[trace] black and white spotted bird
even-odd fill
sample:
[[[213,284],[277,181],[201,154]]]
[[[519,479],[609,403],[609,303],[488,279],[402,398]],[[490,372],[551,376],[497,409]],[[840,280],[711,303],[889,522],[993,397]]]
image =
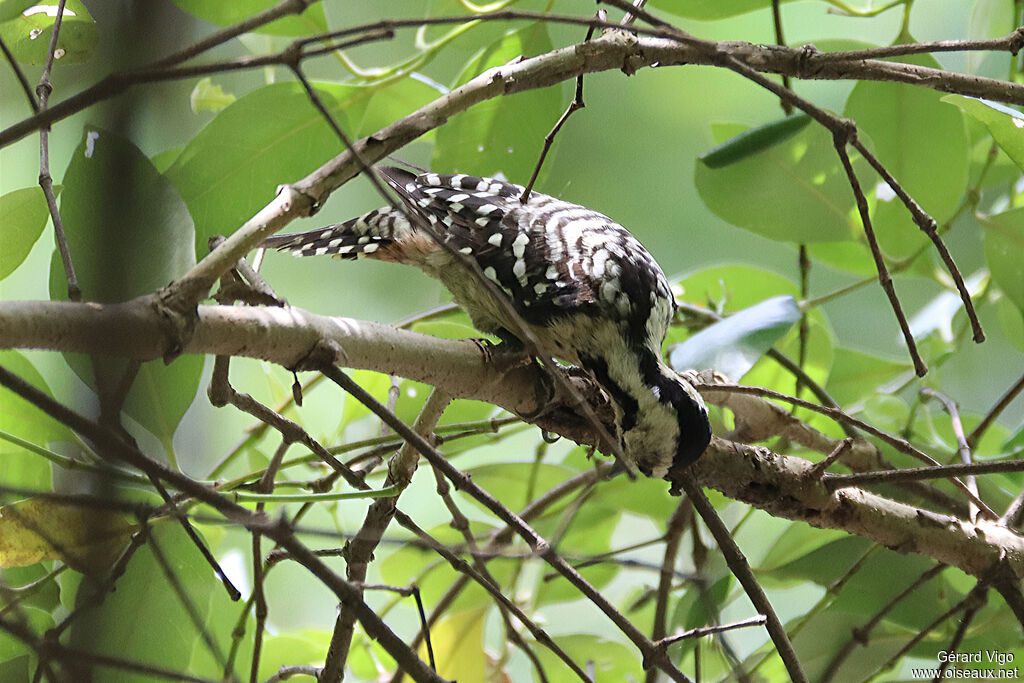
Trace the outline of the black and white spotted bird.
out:
[[[625,228],[598,212],[533,191],[525,204],[520,202],[523,186],[488,178],[430,173],[416,175],[395,167],[378,167],[375,172],[398,193],[402,209],[381,208],[354,219],[306,233],[274,236],[263,245],[290,251],[297,256],[332,255],[341,258],[365,257],[413,265],[442,282],[479,330],[515,344],[517,326],[467,268],[420,225],[428,224],[453,249],[475,260],[485,276],[497,285],[549,355],[580,367],[602,386],[614,405],[617,433],[624,457],[646,475],[659,478],[696,460],[708,445],[711,434],[706,407],[695,389],[662,361],[661,347],[676,306],[666,276],[652,256]]]

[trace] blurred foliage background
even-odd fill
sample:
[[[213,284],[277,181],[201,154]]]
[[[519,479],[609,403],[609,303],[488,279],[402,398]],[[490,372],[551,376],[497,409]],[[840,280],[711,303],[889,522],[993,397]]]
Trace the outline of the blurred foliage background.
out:
[[[812,124],[765,153],[717,171],[697,159],[719,142],[783,116],[778,100],[764,90],[721,68],[690,66],[588,75],[584,109],[573,116],[559,135],[536,189],[604,212],[632,230],[681,286],[681,301],[730,314],[781,293],[814,300],[872,278],[874,270],[828,135]],[[895,280],[931,373],[916,381],[884,292],[873,282],[823,302],[809,314],[808,371],[850,412],[944,454],[956,453],[948,424],[938,408],[921,408],[916,393],[925,385],[957,400],[970,429],[1020,375],[1024,336],[1020,260],[1024,219],[1019,217],[1020,159],[1006,142],[990,157],[993,128],[1015,116],[927,90],[877,83],[794,81],[795,91],[815,104],[856,119],[863,137],[936,220],[950,227],[944,238],[977,298],[988,341],[973,345],[960,306],[932,249],[907,263]],[[140,86],[56,124],[50,137],[51,163],[69,230],[91,297],[113,299],[154,290],[206,252],[206,236],[232,231],[271,199],[276,185],[298,180],[342,150],[285,68],[268,68]],[[796,643],[809,669],[819,671],[856,626],[887,600],[930,565],[924,558],[870,551],[868,541],[778,520],[716,498],[784,620],[799,629]],[[368,135],[492,65],[582,41],[584,27],[548,24],[489,22],[469,28],[431,27],[418,37],[437,48],[418,50],[415,31],[304,65],[350,136]],[[269,3],[150,0],[70,3],[82,19],[75,47],[53,72],[56,102],[114,72],[160,58]],[[807,1],[782,3],[786,43],[835,50],[908,42],[1003,36],[1020,24],[1012,0],[913,0],[874,13],[871,2],[850,4],[864,16],[845,16],[840,2]],[[503,175],[519,183],[528,180],[545,134],[572,97],[568,84],[484,103],[402,150],[399,157],[437,170]],[[143,447],[203,479],[236,447],[252,418],[212,407],[204,396],[211,365],[193,357],[143,375],[126,422]],[[319,313],[394,323],[449,300],[440,285],[413,270],[370,261],[294,260],[271,253],[262,272],[291,304]],[[181,638],[143,639],[144,626],[182,623],[171,598],[130,577],[104,607],[75,629],[79,644],[184,668],[212,676],[215,669],[191,632]],[[568,650],[597,661],[599,681],[642,676],[635,654],[618,633],[534,564],[508,560],[491,563]],[[501,440],[479,435],[448,449],[473,455],[456,462],[514,509],[587,465],[580,448],[540,446],[536,431],[517,429]],[[604,485],[575,514],[561,545],[580,557],[659,536],[675,505],[660,482]],[[264,679],[281,664],[321,659],[335,618],[335,602],[298,567],[284,562],[268,576],[271,633],[260,674]],[[296,36],[393,18],[466,14],[465,4],[452,0],[345,3],[329,0],[303,15],[216,48],[207,58],[226,59],[281,50]],[[530,664],[519,654],[504,655],[496,613],[481,590],[471,588],[433,634],[444,661],[461,663],[444,674],[474,681],[489,667],[508,669],[512,680],[526,680]],[[648,7],[701,39],[774,43],[770,2],[663,0]],[[849,681],[866,677],[913,632],[971,588],[970,577],[951,571],[899,608],[880,636],[850,660]],[[75,150],[86,150],[90,129],[123,148],[148,180],[104,215],[91,212],[110,181],[75,165]],[[64,298],[50,229],[21,240],[29,254],[0,280],[2,299]],[[319,388],[308,395],[301,422],[313,435],[332,444],[374,437],[380,425],[357,406]],[[87,413],[94,402],[81,361],[43,352],[2,353],[0,360],[47,384],[54,395]],[[157,528],[165,553],[176,558],[214,633],[228,634],[239,615],[216,586],[176,528]],[[420,583],[429,604],[452,580],[420,550],[390,542],[377,553],[379,579],[395,584]],[[864,172],[883,249],[895,262],[917,253],[926,242],[898,205]],[[639,603],[638,622],[651,618],[643,594],[657,575],[600,564],[584,573],[620,604]],[[0,149],[0,197],[34,186],[39,170],[38,138],[31,136]],[[374,188],[359,178],[341,188],[315,217],[291,224],[289,230],[313,229],[381,205]],[[232,366],[235,385],[273,406],[286,399],[292,376],[282,369],[244,360]],[[958,52],[907,60],[1002,79],[1018,79],[1017,62],[1008,55]],[[704,570],[723,622],[749,616],[749,607],[717,555]],[[19,471],[6,485],[72,490],[82,481],[19,450]],[[427,476],[402,496],[422,526],[455,543]],[[225,566],[245,586],[247,535],[210,524],[203,529]],[[1019,447],[1024,406],[1019,400],[1004,412],[978,454],[1004,456]],[[1020,649],[1013,618],[991,605],[968,644]],[[365,510],[360,503],[320,506],[303,524],[346,533],[358,528]],[[29,114],[13,72],[0,69],[0,125],[5,128]],[[683,629],[708,623],[709,611],[694,590],[679,597],[669,623]],[[221,474],[237,476],[265,465],[275,444],[250,442]],[[48,588],[33,609],[43,628],[75,594],[76,581],[64,578],[58,595]],[[737,658],[750,666],[768,652],[763,631],[752,629],[729,636]],[[514,8],[584,16],[595,8],[583,0],[521,1]],[[353,650],[352,677],[369,681],[382,654],[366,642]],[[762,361],[743,381],[793,392],[793,382]],[[413,420],[428,389],[405,381],[396,412]],[[460,401],[444,417],[453,424],[494,415],[489,406]],[[1005,505],[1022,482],[1007,474],[988,481],[990,502]],[[459,315],[415,328],[441,336],[471,336]],[[868,558],[852,583],[836,596],[825,589],[861,556]],[[47,425],[18,435],[39,444],[73,441]],[[801,297],[798,243],[810,243],[809,290]],[[389,379],[370,373],[354,373],[375,395],[386,397]],[[729,655],[709,654],[708,677],[729,677]],[[93,289],[122,266],[130,273],[110,292]],[[398,630],[416,628],[412,608],[393,610]],[[778,662],[769,658],[755,676],[781,681]],[[42,574],[28,568],[3,573],[12,585]],[[27,419],[11,407],[3,418],[15,434]],[[537,522],[542,533],[560,533],[562,516]],[[776,345],[796,357],[795,329]],[[947,631],[913,654],[925,662]],[[494,522],[473,508],[472,520],[482,532]],[[661,553],[647,548],[634,556],[655,565]],[[692,666],[692,646],[681,646],[683,666]],[[39,66],[24,64],[30,83],[38,80]],[[0,642],[0,661],[17,650]],[[147,577],[143,558],[131,576]],[[45,213],[25,222],[47,225]]]

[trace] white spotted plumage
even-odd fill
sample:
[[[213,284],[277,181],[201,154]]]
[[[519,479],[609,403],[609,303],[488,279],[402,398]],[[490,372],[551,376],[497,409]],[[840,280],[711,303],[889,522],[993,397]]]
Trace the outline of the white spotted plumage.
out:
[[[534,191],[523,204],[523,187],[494,179],[432,173],[417,176],[400,169],[384,167],[376,171],[398,193],[402,208],[381,208],[349,221],[307,233],[272,237],[264,243],[303,256],[330,253],[346,259],[364,256],[414,265],[442,282],[480,330],[515,344],[519,327],[526,323],[549,355],[579,365],[605,389],[615,407],[616,425],[625,456],[647,475],[661,477],[696,460],[711,438],[706,409],[697,391],[661,361],[661,347],[675,308],[668,280],[652,256],[625,228],[596,211]],[[507,296],[517,314],[511,318],[452,252],[475,259],[482,273]]]

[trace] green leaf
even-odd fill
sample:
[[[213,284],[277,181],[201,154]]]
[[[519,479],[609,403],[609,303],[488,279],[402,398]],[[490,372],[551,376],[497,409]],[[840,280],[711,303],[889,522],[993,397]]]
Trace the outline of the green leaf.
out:
[[[29,667],[35,660],[36,655],[27,644],[11,635],[4,629],[0,634],[0,683],[22,683],[31,679],[31,675],[27,671],[24,677],[18,678],[15,674]],[[18,619],[33,633],[43,634],[56,625],[51,614],[35,607],[18,605]],[[31,656],[25,654],[30,652]]]
[[[747,130],[724,142],[697,158],[709,168],[716,169],[735,163],[760,152],[793,136],[807,125],[811,120],[809,115],[800,113],[793,115]]]
[[[793,296],[777,296],[742,310],[695,334],[685,341],[672,347],[669,356],[670,363],[678,372],[687,369],[716,369],[731,378],[740,379],[756,363],[758,359],[791,329],[792,325],[800,319],[801,312]]]
[[[66,586],[65,607],[69,610],[79,607],[82,611],[66,633],[69,646],[176,671],[184,671],[195,649],[205,647],[172,581],[187,595],[201,625],[206,623],[211,601],[211,590],[223,590],[218,584],[211,569],[178,524],[170,523],[151,526],[151,540],[135,553],[113,591],[98,586],[89,579],[83,579],[74,591],[70,581]],[[116,680],[123,683],[151,681],[151,676],[121,670],[117,672]],[[153,546],[158,546],[161,556],[166,559],[173,577],[169,577],[154,554]],[[86,606],[98,589],[106,595],[101,604]]]
[[[28,255],[49,220],[49,212],[42,189],[38,187],[30,187],[10,192],[0,197],[0,214],[3,218],[4,247],[0,252],[0,280],[5,278],[17,269]]]
[[[915,314],[909,322],[912,335],[919,340],[934,332],[938,332],[943,341],[950,343],[954,340],[953,320],[956,313],[962,309],[963,305],[959,293],[951,289],[947,289],[934,297]],[[969,294],[973,297],[987,288],[989,276],[984,270],[966,277],[964,284]]]
[[[233,0],[229,3],[218,0],[174,0],[175,4],[183,10],[201,19],[220,26],[227,26],[241,22],[277,4],[279,0]],[[298,15],[289,15],[257,28],[254,32],[284,36],[301,36],[327,32],[328,28],[322,4],[318,2],[310,5],[305,11]]]
[[[652,0],[650,5],[658,9],[686,18],[706,21],[722,19],[747,13],[771,6],[771,0]]]
[[[995,304],[997,318],[1004,337],[1010,341],[1018,350],[1024,353],[1024,311],[1017,307],[1005,297],[999,297]]]
[[[967,29],[967,40],[982,40],[1002,37],[1010,33],[1016,26],[1014,18],[1015,9],[1013,4],[998,0],[974,0]],[[989,54],[987,51],[967,51],[967,73],[977,73],[979,67]],[[1010,61],[1010,55],[994,53],[996,58],[1008,65]]]
[[[832,369],[825,388],[841,406],[846,406],[882,391],[882,386],[891,383],[896,383],[897,378],[912,376],[913,369],[910,363],[887,360],[861,352],[842,348],[836,348]]]
[[[86,301],[116,302],[153,292],[185,273],[195,263],[193,252],[193,226],[188,211],[175,189],[131,142],[106,130],[88,128],[66,171],[61,207],[71,254]],[[125,402],[125,411],[168,445],[176,426],[195,396],[203,361],[200,356],[183,356],[167,367],[161,361],[143,364]],[[93,362],[78,354],[66,354],[69,364],[84,381],[96,388],[95,368],[100,370],[100,380],[107,389],[122,381],[126,360],[100,356]],[[59,256],[54,251],[50,271],[50,296],[56,300],[66,299],[66,281]]]
[[[30,403],[4,390],[0,390],[0,430],[37,445],[44,447],[50,443],[72,440],[72,434],[65,426],[57,422]],[[51,466],[43,457],[0,438],[0,459],[3,463],[3,481],[4,485],[37,491],[45,491],[51,489]],[[43,378],[27,358],[17,351],[3,349],[0,353],[0,365],[48,395],[52,395]]]
[[[962,114],[943,105],[941,94],[930,89],[899,83],[862,81],[856,84],[847,101],[844,114],[856,121],[858,127],[870,140],[872,151],[903,188],[939,223],[947,221],[958,207],[965,192],[968,174],[968,139]],[[873,183],[865,186],[865,192],[877,196],[878,202],[872,217],[881,247],[886,254],[895,258],[907,257],[929,241],[912,220],[908,211],[887,186],[879,183],[874,175]],[[929,55],[915,55],[900,59],[908,63],[939,68],[938,62]]]
[[[558,120],[563,106],[560,87],[551,87],[484,101],[453,117],[437,131],[435,148],[431,164],[433,169],[446,172],[462,172],[485,176],[503,174],[506,178],[524,182],[530,177],[542,148],[544,137]],[[553,47],[544,22],[538,22],[505,34],[503,38],[483,50],[469,62],[452,87],[457,87],[491,68],[499,67],[520,56],[530,57],[550,51]]]
[[[1003,292],[1020,310],[1024,312],[1024,250],[1024,206],[998,214],[985,217],[981,219],[984,229],[985,256],[993,280]]]
[[[947,95],[941,100],[953,104],[985,126],[991,134],[996,143],[1019,168],[1024,169],[1024,137],[1021,130],[1024,126],[1024,114],[1004,105],[986,100],[956,95]]]
[[[41,0],[25,4],[18,2],[6,2],[0,9],[4,16],[0,18],[0,36],[19,63],[41,65],[45,64],[58,7],[58,0]],[[62,18],[60,32],[54,57],[60,63],[80,63],[90,59],[98,40],[98,33],[95,22],[80,0],[67,0]],[[23,11],[13,12],[17,6],[23,6]],[[12,14],[14,18],[3,20]]]
[[[341,142],[311,103],[301,84],[289,82],[267,86],[247,94],[222,111],[192,139],[165,175],[176,185],[196,224],[196,254],[200,256],[207,254],[207,240],[211,235],[231,233],[272,199],[278,185],[299,179],[343,150]],[[343,129],[350,132],[360,119],[374,88],[320,83],[315,88],[328,110]]]
[[[365,114],[358,128],[357,137],[369,136],[448,92],[446,88],[416,73],[412,73],[406,77],[387,84],[376,91],[371,98]]]
[[[805,243],[846,240],[860,233],[859,219],[855,217],[854,198],[827,131],[817,125],[807,127],[786,140],[722,168],[713,169],[696,161],[695,184],[703,201],[715,214],[734,225],[773,239]],[[744,129],[735,123],[714,125],[716,137],[733,137]]]
[[[0,23],[10,21],[20,16],[24,10],[36,4],[35,0],[0,0]]]
[[[190,105],[193,112],[198,113],[204,111],[218,112],[230,105],[236,100],[235,94],[225,93],[221,85],[213,83],[212,78],[206,77],[197,82],[190,96]]]
[[[572,660],[585,666],[595,681],[643,681],[643,671],[635,650],[621,643],[583,632],[557,636],[555,640],[560,648],[567,653]],[[547,647],[531,640],[533,650],[553,681],[577,680],[575,675],[567,667],[564,662]],[[579,631],[585,631],[585,624],[578,624]]]

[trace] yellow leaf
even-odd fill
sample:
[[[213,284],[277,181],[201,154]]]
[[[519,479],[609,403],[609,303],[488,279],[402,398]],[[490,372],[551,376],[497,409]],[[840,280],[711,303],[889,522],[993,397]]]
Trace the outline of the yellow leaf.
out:
[[[30,498],[0,508],[0,567],[13,567],[26,566],[47,560],[59,560],[84,573],[101,571],[111,566],[137,527],[122,514],[106,510],[75,505],[44,498]]]
[[[487,661],[483,641],[483,631],[487,608],[481,608],[453,615],[441,621],[429,630],[438,672],[442,678],[461,682],[484,681]],[[425,645],[420,645],[420,656],[426,661],[427,655]]]

